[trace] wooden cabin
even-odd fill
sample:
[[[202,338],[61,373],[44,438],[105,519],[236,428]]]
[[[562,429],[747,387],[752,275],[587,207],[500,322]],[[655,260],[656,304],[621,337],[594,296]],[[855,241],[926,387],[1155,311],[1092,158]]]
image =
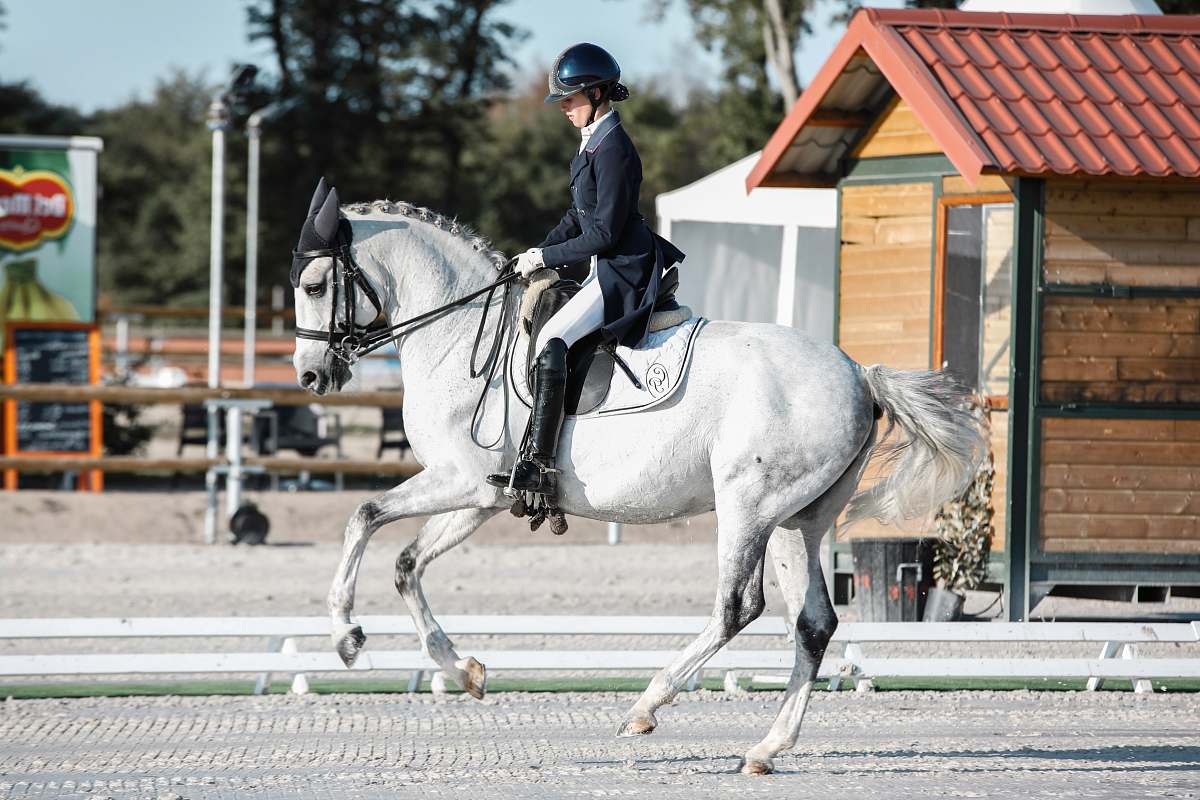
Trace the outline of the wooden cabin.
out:
[[[839,199],[835,337],[855,361],[907,368],[945,367],[979,389],[991,408],[991,440],[996,463],[994,557],[1007,587],[1009,618],[1020,619],[1053,585],[1174,588],[1191,594],[1200,583],[1200,181],[1200,16],[1098,16],[864,9],[857,13],[830,58],[770,139],[746,182],[748,192],[760,186],[837,187]],[[896,535],[895,531],[865,526],[851,535]]]

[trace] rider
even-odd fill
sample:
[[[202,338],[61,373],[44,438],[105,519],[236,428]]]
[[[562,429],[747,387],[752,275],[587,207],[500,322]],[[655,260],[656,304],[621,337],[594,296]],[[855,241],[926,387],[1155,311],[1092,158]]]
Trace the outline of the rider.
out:
[[[610,102],[625,100],[630,93],[620,82],[620,67],[609,53],[595,44],[579,43],[560,53],[550,71],[547,104],[555,103],[581,134],[581,146],[570,164],[572,205],[540,244],[519,255],[516,268],[524,278],[543,267],[558,269],[590,257],[592,270],[579,291],[549,319],[538,334],[535,350],[534,396],[526,448],[513,471],[487,476],[491,484],[541,494],[553,498],[557,491],[555,460],[564,410],[568,347],[598,330],[607,341],[635,348],[646,334],[662,272],[685,257],[675,246],[650,230],[638,209],[642,173],[640,157]]]

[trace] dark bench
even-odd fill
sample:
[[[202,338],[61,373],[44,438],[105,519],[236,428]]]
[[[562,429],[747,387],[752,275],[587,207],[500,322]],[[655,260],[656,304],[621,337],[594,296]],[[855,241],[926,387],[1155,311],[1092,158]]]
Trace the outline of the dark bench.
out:
[[[264,456],[275,455],[284,450],[291,450],[303,457],[314,457],[325,447],[334,447],[338,460],[343,457],[341,442],[342,432],[340,418],[337,414],[317,414],[308,406],[277,406],[256,414],[253,424],[252,445],[257,453]],[[300,470],[296,487],[302,489],[314,488],[310,473],[306,470]],[[339,491],[344,487],[343,475],[339,471],[335,476],[335,489]],[[272,488],[278,489],[278,475],[271,473]]]
[[[403,410],[399,407],[382,407],[380,434],[377,454],[377,458],[382,458],[385,449],[397,449],[402,459],[405,450],[410,450],[411,446],[404,429]]]
[[[190,445],[207,446],[207,410],[203,404],[183,404],[181,410],[181,421],[177,451],[177,456],[182,454],[184,447]],[[225,417],[222,413],[218,418],[218,441],[223,448],[225,437]]]

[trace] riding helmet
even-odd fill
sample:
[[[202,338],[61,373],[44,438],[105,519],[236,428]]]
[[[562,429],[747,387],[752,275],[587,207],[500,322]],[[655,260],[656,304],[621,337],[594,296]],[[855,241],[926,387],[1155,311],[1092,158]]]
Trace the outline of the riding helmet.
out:
[[[549,73],[549,93],[544,100],[548,104],[558,102],[565,98],[594,87],[602,87],[603,93],[599,101],[589,98],[594,107],[605,100],[621,101],[629,96],[628,88],[618,82],[621,76],[619,64],[604,48],[588,43],[578,43],[564,50],[556,59]]]

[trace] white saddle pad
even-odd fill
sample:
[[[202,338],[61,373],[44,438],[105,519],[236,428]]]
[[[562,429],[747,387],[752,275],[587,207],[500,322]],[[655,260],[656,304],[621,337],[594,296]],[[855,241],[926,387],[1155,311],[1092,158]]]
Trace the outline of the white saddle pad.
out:
[[[570,415],[577,419],[631,413],[647,410],[669,399],[682,383],[690,362],[696,337],[707,321],[704,317],[693,317],[679,325],[649,334],[638,348],[617,347],[616,352],[637,378],[642,387],[634,385],[619,364],[614,366],[608,395],[598,408],[585,414]],[[513,350],[509,373],[514,395],[527,407],[532,407],[531,394],[524,368],[526,347],[526,338],[522,335]]]

